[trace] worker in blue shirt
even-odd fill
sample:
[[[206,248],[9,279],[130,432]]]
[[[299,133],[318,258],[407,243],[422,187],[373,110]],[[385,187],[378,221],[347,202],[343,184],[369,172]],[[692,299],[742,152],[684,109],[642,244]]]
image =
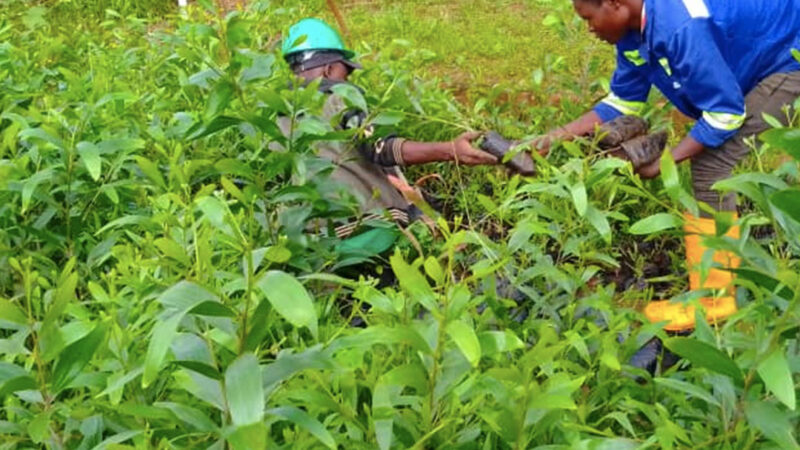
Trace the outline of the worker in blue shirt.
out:
[[[736,212],[735,194],[721,195],[710,188],[715,182],[730,177],[733,167],[748,154],[747,139],[769,128],[763,117],[764,113],[780,119],[786,116],[782,109],[800,97],[800,63],[793,57],[792,49],[800,49],[800,0],[573,0],[574,9],[588,24],[591,31],[601,39],[616,46],[617,66],[610,83],[611,93],[590,111],[572,122],[550,133],[538,143],[545,152],[553,140],[591,134],[597,125],[623,115],[636,115],[641,112],[653,85],[684,114],[696,120],[693,130],[670,152],[677,163],[690,159],[694,196],[718,211]],[[701,236],[716,234],[714,219],[705,214],[695,218],[687,213],[684,227],[690,290],[705,289],[715,292],[714,296],[700,299],[709,321],[719,321],[736,312],[732,272],[714,269],[702,280],[698,268],[705,250]],[[688,332],[694,328],[694,307],[666,301],[653,301],[645,309],[645,314],[651,322],[665,322],[667,331]],[[655,372],[662,349],[660,340],[654,339],[632,358],[632,365]],[[717,251],[713,260],[724,268],[736,268],[739,262],[732,253]],[[657,161],[636,169],[640,177],[649,178],[659,175],[660,167]],[[726,234],[738,239],[739,227],[732,227]]]

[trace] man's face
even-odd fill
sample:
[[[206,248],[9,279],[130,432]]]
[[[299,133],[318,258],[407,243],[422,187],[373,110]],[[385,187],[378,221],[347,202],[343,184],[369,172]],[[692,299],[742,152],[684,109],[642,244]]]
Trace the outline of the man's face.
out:
[[[590,1],[578,0],[573,3],[576,11],[579,16],[586,21],[591,32],[601,39],[611,44],[615,44],[627,34],[630,11],[617,0],[603,0],[599,5]]]

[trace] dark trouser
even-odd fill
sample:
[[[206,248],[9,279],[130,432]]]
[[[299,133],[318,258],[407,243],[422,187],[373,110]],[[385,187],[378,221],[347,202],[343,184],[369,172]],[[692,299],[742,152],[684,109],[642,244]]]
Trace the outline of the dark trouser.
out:
[[[716,182],[730,177],[734,168],[748,153],[750,148],[746,142],[771,127],[763,120],[762,113],[766,113],[786,124],[785,114],[782,110],[784,105],[792,105],[800,95],[800,71],[774,74],[766,78],[747,94],[745,99],[747,116],[743,125],[737,134],[718,148],[708,148],[691,160],[692,179],[695,198],[708,204],[719,211],[736,211],[736,198],[733,192],[721,197],[719,193],[710,188]]]

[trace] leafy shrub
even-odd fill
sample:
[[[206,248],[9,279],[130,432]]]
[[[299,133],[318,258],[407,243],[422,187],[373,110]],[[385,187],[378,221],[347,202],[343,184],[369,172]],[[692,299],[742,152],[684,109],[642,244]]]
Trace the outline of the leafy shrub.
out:
[[[309,224],[347,209],[322,196],[328,165],[313,155],[315,141],[348,138],[318,118],[324,98],[313,88],[289,89],[290,76],[271,47],[288,10],[269,8],[212,22],[198,10],[178,22],[174,31],[152,32],[137,18],[114,17],[91,32],[48,23],[49,16],[16,7],[0,30],[0,316],[1,433],[4,448],[185,447],[524,448],[549,445],[565,448],[796,446],[800,244],[797,180],[800,157],[796,128],[774,129],[764,139],[795,157],[768,174],[744,173],[719,185],[751,199],[754,211],[742,217],[742,239],[708,238],[710,246],[735,251],[745,261],[738,273],[740,312],[724,324],[707,324],[700,316],[694,337],[669,339],[654,325],[642,325],[636,308],[655,292],[624,290],[610,276],[624,264],[644,270],[621,250],[639,233],[658,243],[674,241],[681,210],[696,208],[669,159],[664,160],[662,180],[644,186],[622,161],[583,156],[592,142],[566,144],[556,159],[539,161],[541,172],[533,181],[508,176],[500,169],[453,168],[443,173],[444,183],[462,199],[453,216],[437,217],[436,236],[416,226],[411,231],[420,245],[405,244],[387,260],[398,284],[380,289],[372,278],[346,279],[334,274],[335,242],[307,229]],[[448,139],[462,127],[483,125],[485,118],[462,109],[449,94],[403,70],[419,56],[401,43],[376,55],[377,67],[360,78],[370,94],[349,100],[366,103],[404,133],[428,139]],[[632,353],[655,334],[688,363],[653,379],[624,365]],[[287,139],[275,125],[278,115],[293,117],[296,133]],[[751,238],[754,227],[772,226],[775,236],[767,242]],[[364,328],[349,325],[358,316]]]

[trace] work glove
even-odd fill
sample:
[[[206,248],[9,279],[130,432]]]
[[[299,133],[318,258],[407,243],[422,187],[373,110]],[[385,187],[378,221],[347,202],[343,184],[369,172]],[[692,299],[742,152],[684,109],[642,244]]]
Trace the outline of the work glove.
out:
[[[667,132],[659,132],[648,134],[649,126],[645,120],[635,116],[623,115],[601,125],[596,133],[601,137],[597,144],[600,148],[609,152],[616,157],[630,161],[634,169],[639,169],[659,159],[665,148],[667,139]]]
[[[616,149],[610,149],[611,153],[615,156],[625,159],[631,162],[634,169],[638,169],[652,163],[660,158],[665,148],[667,140],[667,133],[663,131],[636,137],[621,143]]]
[[[640,117],[628,115],[623,115],[604,123],[599,126],[597,132],[601,137],[598,143],[599,147],[606,150],[618,147],[624,142],[645,134],[648,132],[649,127],[646,121]]]
[[[521,143],[518,141],[512,141],[505,138],[495,131],[489,131],[483,135],[482,141],[479,145],[480,149],[495,156],[500,162],[504,161],[504,157],[512,149]],[[507,167],[524,176],[532,176],[535,172],[535,165],[533,159],[527,151],[520,151],[512,158],[504,163]]]

